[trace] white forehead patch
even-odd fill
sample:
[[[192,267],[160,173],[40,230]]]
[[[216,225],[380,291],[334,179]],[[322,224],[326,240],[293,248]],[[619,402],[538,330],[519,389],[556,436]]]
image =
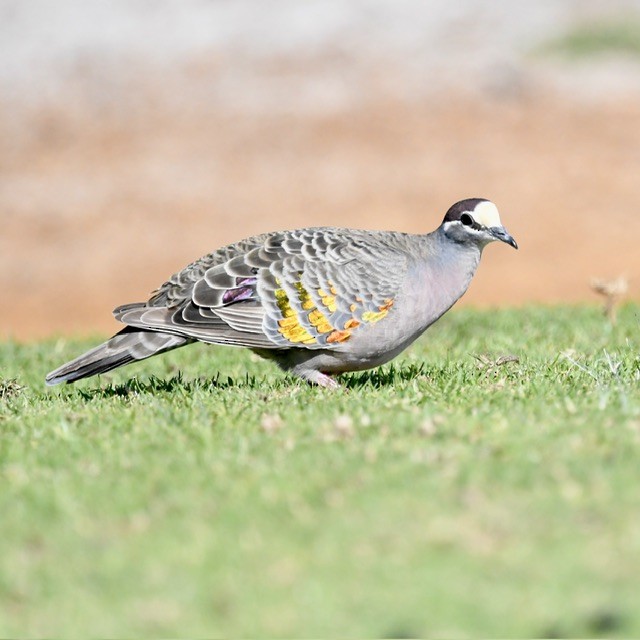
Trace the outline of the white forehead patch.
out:
[[[472,213],[472,215],[476,222],[486,227],[498,227],[502,226],[498,210],[495,204],[489,201],[482,201],[477,205]]]

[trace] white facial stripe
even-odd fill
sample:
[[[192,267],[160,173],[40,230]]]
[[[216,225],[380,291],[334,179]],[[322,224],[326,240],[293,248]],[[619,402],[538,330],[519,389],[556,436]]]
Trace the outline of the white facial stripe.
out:
[[[498,210],[495,204],[489,201],[482,201],[477,205],[472,213],[472,215],[476,222],[488,228],[491,227],[501,227],[502,225]]]

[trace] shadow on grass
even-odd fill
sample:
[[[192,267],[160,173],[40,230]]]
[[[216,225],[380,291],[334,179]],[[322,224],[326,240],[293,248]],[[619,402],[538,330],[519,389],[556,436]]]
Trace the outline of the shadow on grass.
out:
[[[344,374],[339,377],[339,382],[348,389],[357,389],[365,387],[370,387],[379,389],[403,383],[410,382],[418,378],[429,376],[424,364],[410,364],[406,366],[396,367],[394,364],[356,373]]]
[[[180,374],[167,378],[152,376],[145,380],[134,377],[122,383],[87,389],[78,389],[77,392],[81,398],[88,401],[98,398],[128,397],[149,394],[160,394],[171,393],[188,394],[200,391],[209,392],[234,389],[254,389],[259,391],[272,390],[276,387],[292,387],[306,384],[300,380],[289,378],[274,379],[246,374],[240,378],[223,377],[219,374],[212,378],[196,378],[187,380]],[[424,365],[411,365],[404,367],[390,366],[357,373],[344,374],[339,377],[340,384],[347,389],[353,390],[369,387],[377,389],[408,382],[427,375]]]
[[[151,375],[146,381],[134,377],[121,384],[109,384],[104,387],[97,387],[89,389],[78,389],[78,394],[85,400],[92,400],[96,398],[126,397],[139,395],[173,393],[187,394],[199,391],[208,391],[245,388],[260,389],[273,384],[263,378],[259,378],[247,374],[242,378],[235,379],[231,377],[222,378],[219,374],[213,378],[197,378],[189,380],[184,379],[180,372],[176,375],[166,379]]]

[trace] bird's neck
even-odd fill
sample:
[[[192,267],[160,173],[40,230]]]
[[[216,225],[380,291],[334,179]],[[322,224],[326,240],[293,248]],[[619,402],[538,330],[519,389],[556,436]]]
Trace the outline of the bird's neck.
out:
[[[424,307],[432,310],[428,320],[429,324],[435,321],[453,305],[466,291],[476,271],[480,260],[482,249],[476,245],[455,243],[438,231],[425,237],[425,267],[420,275],[423,283],[422,292]]]

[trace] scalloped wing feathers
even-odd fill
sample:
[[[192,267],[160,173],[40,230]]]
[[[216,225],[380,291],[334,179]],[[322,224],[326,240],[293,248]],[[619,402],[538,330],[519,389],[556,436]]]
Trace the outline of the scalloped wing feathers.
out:
[[[348,341],[354,332],[381,320],[390,313],[405,274],[413,236],[388,232],[383,233],[327,228],[312,228],[301,230],[260,235],[223,248],[191,264],[160,287],[147,303],[121,306],[114,311],[116,318],[128,325],[171,333],[204,342],[270,349],[297,347],[309,349],[334,349]]]

